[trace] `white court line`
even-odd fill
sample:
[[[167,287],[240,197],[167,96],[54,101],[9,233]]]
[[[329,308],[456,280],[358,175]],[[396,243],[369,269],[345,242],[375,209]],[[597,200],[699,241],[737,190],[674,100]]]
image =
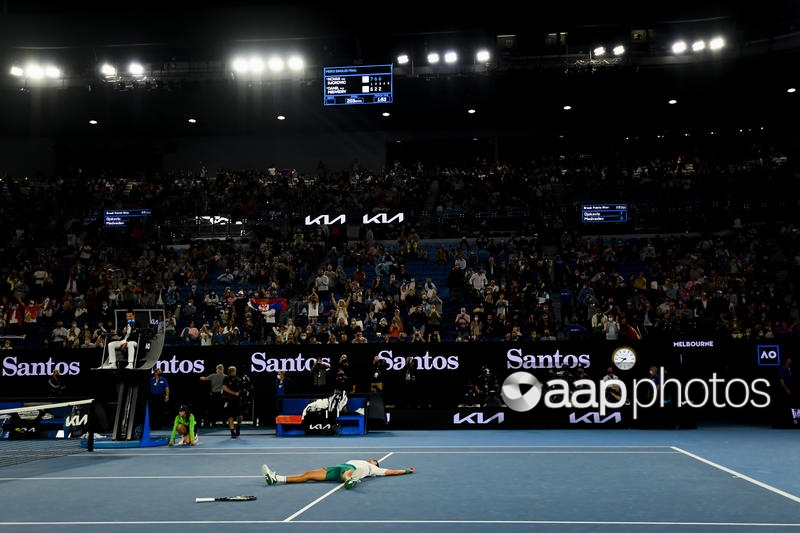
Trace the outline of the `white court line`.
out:
[[[151,475],[129,476],[107,475],[109,476],[79,476],[67,477],[63,476],[7,477],[0,476],[0,481],[42,481],[65,480],[83,480],[126,479],[130,480],[139,479],[152,479],[156,480],[163,479],[232,479],[259,478],[263,476],[243,475]],[[566,451],[552,450],[548,451],[538,450],[516,450],[492,451],[493,455],[507,454],[511,455],[518,454],[537,455],[568,454],[572,455],[583,454],[596,454],[607,455],[611,454],[632,455],[640,454],[644,455],[667,454],[674,455],[677,451],[670,449],[663,450],[641,451],[585,450],[574,450]],[[433,451],[425,450],[423,451],[403,451],[403,454],[410,455],[437,454],[454,455],[484,454],[488,451],[443,451],[437,450]],[[298,455],[298,451],[288,452],[269,453],[269,455]],[[330,455],[342,455],[342,449],[324,453]],[[256,455],[263,456],[263,453],[254,454],[248,453],[239,453],[235,455]],[[202,454],[193,453],[184,457],[195,457]],[[170,453],[152,455],[168,455],[174,457],[176,456]],[[396,452],[392,452],[384,457],[388,457]],[[204,454],[217,456],[219,454]],[[319,455],[319,451],[314,454]]]
[[[800,528],[800,523],[718,522],[644,521],[579,521],[557,520],[498,520],[494,521],[486,520],[304,520],[292,522],[294,524],[311,524],[334,525],[349,524],[358,525],[391,525],[410,524],[433,525],[445,524],[466,525],[480,524],[491,525],[560,525],[607,526],[611,525],[620,526],[667,526],[671,527],[682,526],[758,528],[766,527],[771,528]],[[101,525],[113,526],[124,525],[263,525],[288,523],[286,520],[179,520],[174,521],[78,521],[70,522],[66,521],[52,522],[0,522],[0,526],[52,526]]]
[[[62,476],[42,477],[0,477],[0,481],[52,481],[56,480],[60,481],[101,480],[115,479],[126,480],[158,480],[181,479],[191,480],[192,479],[241,479],[258,478],[263,479],[263,475],[198,475],[194,476],[180,475],[160,475],[122,476],[111,475],[107,476],[88,476],[66,477]]]
[[[586,447],[562,446],[519,446],[497,447],[427,447],[423,446],[403,447],[392,446],[390,448],[407,453],[477,454],[490,452],[498,454],[507,453],[631,453],[674,453],[669,446],[610,446],[606,447],[590,446]],[[134,457],[143,456],[152,457],[159,456],[182,457],[194,457],[204,455],[216,456],[261,455],[265,454],[274,455],[297,455],[306,452],[317,454],[339,454],[349,451],[357,452],[362,450],[373,451],[387,447],[381,446],[369,446],[371,447],[323,448],[251,448],[247,451],[233,451],[223,448],[192,448],[187,452],[174,450],[162,451],[132,451],[118,452],[112,449],[100,449],[101,455],[110,452],[114,457],[125,456]],[[74,454],[69,457],[88,457],[84,454]],[[97,454],[99,450],[95,450],[92,454]],[[214,453],[222,450],[226,453]]]
[[[390,446],[394,449],[411,450],[418,449],[437,450],[485,449],[487,450],[506,449],[652,449],[667,448],[667,445],[608,445],[604,446],[594,445],[583,446],[567,445],[507,445],[503,446],[481,445],[470,445],[462,446],[448,445],[438,446],[414,445],[404,446]],[[367,450],[386,447],[385,445],[377,444],[366,446],[343,446],[339,447],[325,446],[314,447],[272,446],[266,447],[246,446],[246,451],[223,446],[207,446],[202,442],[196,447],[176,447],[182,449],[196,451],[219,451],[233,454],[246,453],[252,453],[262,451],[276,451],[287,450],[297,452],[327,450],[335,451],[340,450]],[[107,453],[137,455],[150,455],[153,450],[170,449],[173,454],[182,452],[166,446],[156,448],[95,448],[92,454],[102,454]]]
[[[794,495],[755,479],[723,466],[674,446],[670,446],[675,450],[685,455],[718,469],[742,479],[760,487],[787,498],[795,502],[800,503],[800,497]]]
[[[283,520],[283,522],[291,522],[295,518],[301,514],[326,498],[330,495],[337,491],[341,489],[345,484],[341,483],[326,493]],[[391,456],[395,452],[390,452],[377,461],[380,463]]]

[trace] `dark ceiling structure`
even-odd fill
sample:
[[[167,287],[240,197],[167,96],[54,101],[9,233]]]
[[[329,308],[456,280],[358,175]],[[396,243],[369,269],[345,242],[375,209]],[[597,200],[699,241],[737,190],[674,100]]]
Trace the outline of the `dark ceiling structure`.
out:
[[[90,3],[4,0],[0,14],[0,58],[4,67],[0,83],[0,135],[162,135],[242,135],[280,131],[466,128],[522,128],[541,123],[562,126],[606,123],[613,127],[639,122],[688,125],[725,123],[735,116],[755,121],[786,114],[786,105],[798,106],[785,90],[799,83],[800,7],[791,1],[678,3],[656,8],[567,5],[518,5],[497,9],[436,5],[436,14],[425,13],[423,4],[396,3],[380,11],[337,3],[313,4],[230,1],[210,8],[186,3],[149,2],[97,7]],[[322,107],[322,67],[392,63],[401,49],[419,58],[415,67],[395,66],[394,104],[362,106],[358,109]],[[300,50],[308,60],[303,76],[288,79],[241,80],[230,74],[229,58],[236,50],[288,48]],[[46,56],[64,65],[64,79],[55,87],[31,87],[8,75],[8,65],[33,56]],[[420,59],[427,51],[445,46],[466,47],[489,46],[493,58],[486,68],[471,64],[445,69],[427,68]],[[137,87],[105,83],[97,73],[102,61],[122,61],[135,54],[150,66],[151,82]],[[724,34],[727,46],[718,54],[672,55],[670,45],[677,38],[693,39]],[[591,58],[595,44],[623,42],[627,54],[614,61]],[[278,124],[275,115],[284,114],[288,119]],[[564,105],[572,105],[572,116],[564,113]],[[89,118],[98,121],[102,129],[89,125]],[[472,116],[464,112],[469,106],[478,111]],[[679,106],[669,106],[668,99],[677,99]]]

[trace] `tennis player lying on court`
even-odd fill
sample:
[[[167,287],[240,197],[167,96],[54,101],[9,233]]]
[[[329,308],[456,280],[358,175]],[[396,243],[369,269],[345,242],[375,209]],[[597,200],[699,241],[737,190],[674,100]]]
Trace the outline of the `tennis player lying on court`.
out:
[[[303,483],[309,481],[322,481],[343,482],[346,489],[350,489],[358,482],[364,478],[378,476],[389,476],[411,474],[415,471],[413,467],[398,470],[381,468],[377,460],[371,458],[367,460],[349,460],[344,463],[312,470],[301,474],[293,475],[280,475],[269,468],[266,464],[262,465],[262,472],[268,485],[284,483]]]

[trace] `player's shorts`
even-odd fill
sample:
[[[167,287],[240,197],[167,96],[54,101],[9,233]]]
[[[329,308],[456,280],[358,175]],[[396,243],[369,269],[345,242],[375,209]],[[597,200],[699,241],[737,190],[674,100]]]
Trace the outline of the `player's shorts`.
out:
[[[350,470],[354,470],[357,468],[350,464],[339,464],[334,466],[328,467],[323,467],[326,472],[325,481],[331,481],[340,482],[344,479],[342,477],[345,471]]]
[[[237,398],[231,399],[229,398],[224,400],[224,408],[226,415],[230,418],[236,418],[241,415],[243,411],[241,401]]]

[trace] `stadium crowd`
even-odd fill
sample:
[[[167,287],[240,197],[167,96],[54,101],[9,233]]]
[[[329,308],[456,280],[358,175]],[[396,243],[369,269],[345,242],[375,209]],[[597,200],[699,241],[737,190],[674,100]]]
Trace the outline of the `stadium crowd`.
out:
[[[373,172],[360,169],[306,176],[292,169],[221,169],[115,176],[3,177],[0,186],[2,300],[0,304],[0,335],[12,348],[95,348],[115,338],[113,310],[133,308],[165,308],[167,343],[197,345],[307,343],[541,341],[575,338],[612,339],[693,331],[712,332],[738,338],[768,338],[800,334],[797,311],[800,246],[791,206],[780,192],[793,189],[798,178],[791,159],[764,148],[754,157],[725,159],[703,156],[603,161],[582,156],[544,158],[520,164],[480,162],[464,166],[406,168],[398,164]],[[576,206],[587,201],[623,202],[638,208],[639,227],[628,226],[620,233],[574,223]],[[403,221],[360,229],[354,239],[345,225],[304,224],[308,214],[404,212]],[[194,233],[194,221],[204,215],[248,222],[240,233],[205,239]],[[152,217],[123,229],[103,225],[104,209],[149,208]]]

